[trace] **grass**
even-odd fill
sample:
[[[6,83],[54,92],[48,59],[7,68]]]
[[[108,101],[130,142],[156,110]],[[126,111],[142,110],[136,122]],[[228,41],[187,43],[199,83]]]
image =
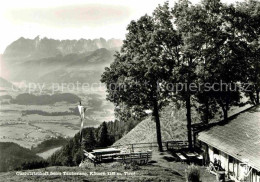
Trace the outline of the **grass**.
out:
[[[95,182],[104,181],[164,181],[185,182],[185,171],[188,167],[188,165],[183,163],[177,162],[170,162],[165,159],[171,156],[168,152],[159,153],[155,151],[153,153],[152,162],[147,165],[138,166],[132,165],[134,166],[126,166],[120,163],[108,163],[100,165],[93,167],[93,165],[88,165],[84,168],[79,167],[75,167],[55,166],[46,168],[24,171],[22,172],[29,172],[56,173],[60,174],[56,175],[39,176],[35,175],[33,176],[17,175],[18,173],[14,171],[4,173],[0,173],[0,181],[6,181],[4,182],[15,181],[36,181],[34,182],[47,181],[87,181]],[[211,174],[206,171],[205,167],[199,167],[201,174],[201,180],[204,182],[212,182],[215,180],[215,176]],[[74,173],[74,175],[66,175],[62,172]],[[75,175],[76,173],[81,173],[84,175]]]
[[[123,165],[111,168],[111,166],[107,165],[99,166],[95,168],[90,168],[84,169],[77,167],[50,167],[45,169],[41,169],[33,170],[33,172],[42,172],[42,173],[46,172],[50,173],[51,172],[60,172],[62,175],[46,176],[22,176],[16,175],[16,172],[12,172],[4,173],[0,174],[0,181],[7,181],[5,182],[12,181],[49,181],[120,181],[118,180],[127,181],[160,181],[158,180],[167,181],[171,181],[181,182],[185,181],[183,176],[176,175],[176,174],[166,168],[159,166],[152,165],[142,166],[137,170],[130,169],[126,169]],[[72,173],[80,173],[87,174],[87,176],[83,175],[69,175],[67,176],[63,174],[63,172]]]
[[[78,103],[72,104],[57,103],[54,105],[23,105],[13,104],[1,105],[0,112],[0,142],[13,142],[30,149],[33,146],[35,146],[40,143],[53,137],[61,136],[66,137],[72,137],[79,131],[80,125],[80,120],[78,115],[67,115],[47,116],[43,116],[38,114],[34,114],[24,115],[21,113],[29,111],[37,111],[50,114],[53,113],[61,113],[72,112],[71,109],[76,109]],[[113,120],[113,115],[112,104],[105,100],[100,93],[93,96],[93,98],[96,98],[102,101],[102,105],[94,112],[88,115],[85,121],[84,125],[90,127],[94,126],[97,127],[101,122],[106,121]],[[83,104],[87,104],[86,98],[92,98],[91,94],[81,93],[82,101]],[[111,106],[107,108],[103,108],[103,104],[106,105]],[[74,93],[78,95],[80,93]]]

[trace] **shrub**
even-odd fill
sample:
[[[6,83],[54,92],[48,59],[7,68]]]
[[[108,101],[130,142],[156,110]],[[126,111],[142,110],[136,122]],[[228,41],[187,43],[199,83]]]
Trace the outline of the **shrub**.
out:
[[[18,169],[26,170],[31,169],[35,169],[48,167],[49,165],[49,163],[47,161],[43,160],[36,160],[32,161],[26,161],[21,164],[21,167],[17,168]]]
[[[140,168],[139,164],[135,161],[133,161],[127,164],[125,164],[124,168],[127,169],[131,169],[133,171],[139,170]]]
[[[186,169],[186,178],[187,182],[200,182],[200,171],[198,167],[194,165],[190,165],[192,166],[188,166],[188,169]]]

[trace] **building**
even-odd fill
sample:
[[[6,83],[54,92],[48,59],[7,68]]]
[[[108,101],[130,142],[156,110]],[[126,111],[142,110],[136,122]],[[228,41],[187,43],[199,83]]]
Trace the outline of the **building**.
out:
[[[217,124],[206,129],[198,133],[197,139],[198,143],[204,152],[208,163],[210,162],[214,163],[214,160],[217,160],[225,171],[230,177],[236,181],[256,182],[260,182],[260,106],[256,106],[251,108],[232,117],[227,123]]]

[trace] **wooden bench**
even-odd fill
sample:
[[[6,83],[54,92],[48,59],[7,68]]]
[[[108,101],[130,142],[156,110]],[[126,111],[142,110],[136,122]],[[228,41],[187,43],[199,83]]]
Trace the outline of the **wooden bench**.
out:
[[[168,141],[167,140],[166,145],[167,150],[172,150],[177,151],[179,150],[188,148],[188,141]]]
[[[96,156],[95,157],[92,153],[86,152],[88,151],[82,150],[84,151],[84,155],[88,158],[87,159],[93,163],[94,163],[95,166],[98,162]]]
[[[180,160],[182,162],[188,161],[187,160],[187,159],[184,155],[180,153],[176,153],[176,154]]]
[[[134,161],[138,163],[139,164],[146,164],[151,160],[152,156],[152,151],[147,151],[149,152],[140,152],[125,154],[117,155],[119,156],[115,158],[116,161],[120,161],[126,163],[134,162]]]

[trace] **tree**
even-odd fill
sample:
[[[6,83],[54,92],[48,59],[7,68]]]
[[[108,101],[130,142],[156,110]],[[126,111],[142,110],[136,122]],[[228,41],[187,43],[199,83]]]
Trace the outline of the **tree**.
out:
[[[218,109],[214,96],[214,92],[212,89],[208,89],[208,86],[212,86],[216,80],[215,79],[214,71],[215,67],[215,62],[217,61],[218,53],[215,48],[215,44],[220,40],[214,38],[214,36],[218,33],[219,17],[218,15],[220,11],[220,5],[219,1],[212,1],[204,0],[201,5],[197,7],[197,20],[195,24],[196,28],[195,36],[200,39],[199,43],[197,47],[197,51],[196,59],[198,60],[198,64],[196,69],[197,71],[197,79],[196,81],[197,85],[201,85],[195,94],[195,101],[197,102],[196,106],[197,110],[200,114],[202,121],[207,124],[209,123],[209,120],[213,118]]]
[[[159,113],[162,107],[167,103],[168,95],[167,91],[162,88],[166,85],[166,80],[170,77],[174,64],[171,48],[177,44],[175,40],[177,36],[174,34],[173,27],[168,17],[170,16],[168,4],[166,2],[165,6],[159,6],[152,17],[147,15],[141,17],[139,20],[131,22],[127,28],[128,32],[120,53],[115,54],[115,60],[105,72],[103,73],[101,82],[106,83],[108,94],[107,100],[113,101],[117,107],[122,102],[130,108],[138,107],[144,110],[152,110],[152,115],[156,125],[157,140],[159,151],[162,151],[162,145],[160,121]],[[163,12],[167,17],[161,16]],[[167,21],[166,22],[162,21],[164,17]]]
[[[233,17],[233,10],[232,5],[228,6],[221,4],[220,0],[203,0],[202,5],[190,6],[187,1],[182,1],[182,5],[178,5],[176,9],[177,15],[181,17],[177,22],[184,37],[184,55],[192,55],[194,64],[189,66],[193,66],[190,72],[194,72],[192,81],[197,82],[197,85],[204,85],[195,94],[197,102],[202,105],[198,107],[202,109],[204,120],[207,124],[211,117],[213,117],[218,108],[216,103],[222,108],[225,122],[228,118],[228,112],[231,106],[236,105],[240,102],[240,91],[236,84],[240,81],[244,74],[243,67],[245,67],[245,56],[246,44],[240,37],[232,23]],[[186,8],[187,9],[184,14],[183,12]],[[187,27],[193,27],[188,30]],[[206,87],[207,84],[211,87]]]
[[[125,104],[130,110],[137,106],[143,110],[148,109],[152,110],[153,115],[156,125],[158,148],[162,150],[161,140],[160,121],[159,115],[161,108],[169,102],[170,98],[174,101],[182,101],[185,105],[186,109],[186,113],[189,148],[192,149],[192,134],[191,130],[192,120],[192,109],[194,105],[200,111],[202,120],[207,123],[212,119],[220,106],[223,112],[224,120],[228,121],[228,113],[231,107],[240,104],[241,93],[238,83],[247,80],[254,83],[254,92],[247,93],[257,102],[259,95],[259,43],[258,39],[259,31],[259,27],[257,23],[259,19],[259,7],[255,0],[250,0],[251,4],[241,8],[239,14],[234,6],[222,4],[219,0],[203,0],[201,4],[197,5],[193,5],[187,0],[178,0],[171,12],[167,1],[163,6],[159,5],[155,10],[152,16],[145,15],[136,21],[132,21],[127,28],[128,32],[122,48],[120,52],[116,53],[115,60],[102,76],[102,82],[106,83],[108,94],[107,99],[113,102],[118,106]],[[249,29],[246,21],[251,17],[252,21]],[[178,89],[177,93],[170,92],[174,86]],[[194,86],[204,86],[194,89],[190,89]],[[251,37],[256,37],[253,41],[249,42]],[[244,22],[245,26],[240,26],[240,22]],[[175,85],[170,87],[169,84]],[[253,8],[254,4],[257,8]]]
[[[102,82],[106,83],[109,95],[108,94],[108,99],[116,104],[117,107],[121,103],[127,104],[130,108],[138,105],[143,107],[143,109],[152,109],[156,124],[157,134],[157,139],[160,151],[162,151],[161,133],[160,128],[159,111],[160,107],[158,103],[159,99],[159,95],[157,91],[157,76],[159,76],[157,69],[156,71],[158,61],[156,55],[156,51],[154,51],[154,47],[150,45],[148,40],[151,39],[151,34],[153,31],[154,27],[152,18],[146,15],[140,18],[137,22],[133,21],[130,24],[127,29],[129,31],[127,35],[120,53],[115,54],[115,61],[111,64],[110,68],[106,68],[106,70],[102,76]]]
[[[200,34],[197,34],[197,26],[196,25],[198,16],[199,16],[198,12],[197,7],[191,5],[189,1],[185,0],[180,0],[179,3],[176,3],[173,9],[173,14],[175,18],[175,23],[177,27],[177,31],[178,31],[182,38],[182,42],[180,50],[180,59],[179,57],[178,65],[175,70],[174,69],[175,74],[173,74],[175,81],[181,84],[181,88],[178,88],[178,92],[177,94],[179,99],[185,103],[186,111],[187,127],[189,147],[191,150],[193,146],[192,143],[192,135],[191,126],[192,122],[191,111],[192,105],[191,101],[192,95],[194,95],[196,91],[191,90],[190,87],[191,84],[196,82],[197,77],[196,70],[198,63],[199,59],[197,59],[198,53],[201,46]]]
[[[80,164],[82,160],[84,155],[82,150],[78,150],[74,155],[73,157],[73,161],[75,165],[79,165]]]
[[[93,128],[89,128],[87,132],[86,133],[84,142],[84,146],[85,150],[89,151],[94,149],[96,145],[96,141],[93,130],[94,130]]]
[[[98,145],[102,147],[106,147],[110,145],[111,143],[109,139],[108,131],[106,122],[103,122],[99,130],[98,135]]]
[[[246,59],[247,64],[244,68],[246,71],[246,73],[241,81],[246,83],[248,83],[244,85],[244,91],[245,95],[249,97],[252,104],[259,104],[260,80],[260,65],[259,61],[260,55],[260,45],[259,40],[260,30],[259,26],[260,16],[260,2],[256,0],[248,0],[248,1],[237,3],[235,12],[233,12],[233,23],[236,28],[240,34],[242,39],[243,39],[247,42]]]
[[[216,69],[214,70],[215,72],[216,78],[218,82],[222,81],[222,85],[219,86],[220,91],[215,91],[215,98],[217,102],[223,110],[224,117],[224,121],[228,121],[228,112],[231,106],[235,106],[239,104],[241,96],[240,97],[241,92],[238,86],[238,82],[240,82],[245,75],[246,60],[245,62],[246,54],[247,44],[245,40],[241,36],[241,35],[234,24],[235,12],[233,5],[221,5],[221,11],[219,20],[220,22],[219,28],[219,33],[217,37],[220,41],[216,46],[218,53],[219,51],[218,61],[215,65]]]
[[[65,145],[63,149],[61,154],[56,157],[58,157],[57,162],[59,162],[60,161],[63,166],[73,166],[73,157],[72,152],[74,144],[73,139],[70,139],[67,145]]]

